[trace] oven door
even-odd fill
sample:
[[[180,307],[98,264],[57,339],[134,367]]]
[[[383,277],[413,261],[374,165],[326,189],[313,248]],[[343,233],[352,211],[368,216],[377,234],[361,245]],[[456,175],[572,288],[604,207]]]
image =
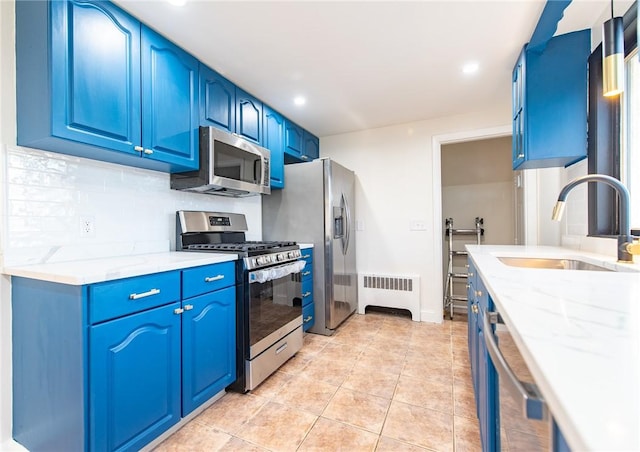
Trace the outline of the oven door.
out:
[[[302,325],[302,301],[300,281],[300,273],[306,263],[302,260],[286,264],[253,271],[249,273],[249,360],[253,359],[280,339]]]

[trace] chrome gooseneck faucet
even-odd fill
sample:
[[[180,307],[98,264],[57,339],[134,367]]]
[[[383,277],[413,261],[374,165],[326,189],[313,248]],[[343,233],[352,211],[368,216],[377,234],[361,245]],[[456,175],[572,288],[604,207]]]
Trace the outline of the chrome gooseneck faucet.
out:
[[[619,224],[620,229],[618,237],[618,261],[628,263],[633,262],[633,254],[640,254],[640,244],[634,241],[630,231],[630,196],[626,187],[617,179],[610,176],[597,174],[590,174],[585,176],[579,177],[569,182],[561,191],[553,211],[552,220],[559,221],[562,217],[567,197],[570,191],[576,186],[584,182],[602,182],[607,184],[616,190],[620,199]]]

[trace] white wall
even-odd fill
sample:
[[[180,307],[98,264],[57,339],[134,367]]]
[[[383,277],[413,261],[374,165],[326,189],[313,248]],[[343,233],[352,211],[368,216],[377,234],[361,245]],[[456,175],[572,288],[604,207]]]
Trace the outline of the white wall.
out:
[[[430,120],[320,138],[322,157],[329,157],[355,171],[357,179],[356,190],[356,220],[364,229],[357,231],[357,259],[358,271],[394,275],[419,274],[421,278],[421,321],[442,322],[441,244],[434,241],[434,236],[443,227],[439,223],[441,201],[438,176],[437,187],[434,191],[433,144],[434,137],[461,131],[468,131],[510,125],[510,105],[502,105],[486,111],[453,117]],[[426,230],[409,230],[413,220],[426,224]],[[438,155],[437,174],[440,171]]]
[[[228,211],[246,213],[250,231],[248,239],[261,239],[261,204],[259,196],[239,199],[179,192],[169,189],[169,175],[162,173],[16,147],[14,27],[14,1],[0,1],[0,206],[0,257],[4,266],[161,251],[175,248],[175,211],[183,209]],[[6,276],[0,276],[0,451],[11,447],[11,349],[10,282]],[[83,216],[92,218],[95,225],[95,236],[80,237],[80,220]]]

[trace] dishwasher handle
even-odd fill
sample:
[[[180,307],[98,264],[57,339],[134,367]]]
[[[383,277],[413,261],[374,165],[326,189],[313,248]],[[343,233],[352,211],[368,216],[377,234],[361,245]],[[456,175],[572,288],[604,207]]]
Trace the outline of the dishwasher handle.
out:
[[[506,361],[495,341],[491,325],[491,318],[492,314],[497,319],[496,313],[492,313],[485,311],[482,317],[482,321],[486,346],[487,350],[499,376],[499,378],[516,401],[521,400],[522,412],[527,419],[542,420],[546,420],[548,415],[547,406],[536,385],[520,381],[515,374]]]

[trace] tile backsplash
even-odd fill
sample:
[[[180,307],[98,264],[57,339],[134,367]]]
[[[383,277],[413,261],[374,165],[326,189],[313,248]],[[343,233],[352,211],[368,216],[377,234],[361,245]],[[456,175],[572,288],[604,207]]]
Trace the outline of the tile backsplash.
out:
[[[175,211],[180,210],[206,210],[243,213],[247,216],[248,228],[247,238],[253,240],[261,239],[261,200],[259,196],[244,198],[232,198],[175,191],[169,188],[169,174],[8,145],[3,152],[4,173],[2,179],[5,213],[2,223],[2,251],[5,266],[19,265],[166,251],[175,249]],[[82,223],[87,220],[92,223],[93,229],[88,233],[82,230]]]

